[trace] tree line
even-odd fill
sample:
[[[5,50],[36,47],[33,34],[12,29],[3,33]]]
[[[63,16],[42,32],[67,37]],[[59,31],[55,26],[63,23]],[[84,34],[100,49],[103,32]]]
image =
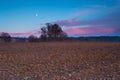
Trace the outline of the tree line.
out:
[[[67,37],[67,33],[66,33],[62,30],[61,26],[60,26],[57,24],[46,23],[46,26],[42,27],[41,26],[40,33],[40,37],[39,38],[33,35],[31,35],[26,39],[30,42],[34,42],[45,41],[52,41],[61,40],[65,40]],[[9,33],[2,32],[0,36],[0,39],[5,42],[11,42],[12,38]]]

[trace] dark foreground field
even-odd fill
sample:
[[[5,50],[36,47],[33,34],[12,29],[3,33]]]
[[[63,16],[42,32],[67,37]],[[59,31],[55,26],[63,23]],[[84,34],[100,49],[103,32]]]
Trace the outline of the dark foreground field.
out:
[[[120,43],[100,42],[44,42],[42,43],[6,43],[0,44],[0,80],[120,80]]]

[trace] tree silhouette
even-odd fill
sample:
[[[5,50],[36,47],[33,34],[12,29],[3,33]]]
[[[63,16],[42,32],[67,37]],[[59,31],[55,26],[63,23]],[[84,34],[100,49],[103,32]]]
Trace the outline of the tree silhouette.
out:
[[[43,40],[46,40],[47,38],[47,31],[45,27],[42,27],[41,30],[41,34],[40,38]]]
[[[67,37],[67,33],[63,32],[60,33],[60,38],[62,39],[66,39]]]
[[[41,39],[43,40],[47,40],[45,39],[50,40],[59,40],[64,38],[62,37],[67,37],[67,35],[58,24],[55,24],[47,23],[46,26],[41,28]]]
[[[31,42],[38,42],[39,40],[36,36],[32,35],[31,34],[28,38],[28,41]]]
[[[10,42],[11,41],[11,37],[8,33],[2,32],[1,35],[1,40],[5,42]]]

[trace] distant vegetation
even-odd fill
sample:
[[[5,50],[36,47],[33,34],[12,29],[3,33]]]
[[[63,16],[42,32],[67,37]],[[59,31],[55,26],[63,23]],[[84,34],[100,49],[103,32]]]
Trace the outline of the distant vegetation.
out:
[[[32,35],[31,34],[28,38],[28,41],[31,42],[38,42],[39,40],[36,36]]]
[[[66,40],[69,41],[74,41],[72,40],[77,41],[107,41],[116,42],[120,42],[120,36],[106,36],[92,37],[81,37],[83,36],[79,37],[75,38],[76,37],[69,37],[68,38],[67,33],[64,32],[61,27],[57,24],[55,24],[47,23],[46,26],[42,27],[41,27],[40,31],[40,35],[41,36],[37,37],[33,35],[31,35],[27,38],[12,37],[11,37],[9,33],[3,32],[1,33],[0,38],[0,42],[34,42],[49,41],[62,41]]]
[[[2,32],[0,36],[0,40],[3,42],[11,42],[11,37],[8,33]]]
[[[40,38],[43,40],[62,40],[66,38],[67,38],[67,33],[64,32],[61,27],[57,24],[54,24],[48,23],[46,24],[47,26],[46,27],[42,27],[41,30],[42,31],[41,34]]]
[[[67,37],[67,33],[64,32],[61,27],[57,24],[55,24],[47,23],[46,26],[42,27],[40,33],[41,31],[40,35],[41,34],[39,38],[33,35],[30,35],[28,38],[24,39],[26,38],[22,39],[24,38],[19,38],[11,37],[9,33],[3,33],[5,32],[1,33],[0,37],[0,41],[5,42],[11,42],[12,39],[13,43],[16,39],[16,42],[23,42],[23,40],[27,41],[28,42],[32,42],[47,41],[54,41],[58,40],[56,41],[61,40],[65,40]]]
[[[31,35],[29,36],[28,39],[29,42],[33,42],[46,41],[52,41],[61,40],[65,40],[67,37],[67,33],[64,32],[61,27],[57,24],[55,24],[47,23],[46,26],[42,27],[40,33],[41,31],[41,34],[39,38],[35,37],[37,36]]]

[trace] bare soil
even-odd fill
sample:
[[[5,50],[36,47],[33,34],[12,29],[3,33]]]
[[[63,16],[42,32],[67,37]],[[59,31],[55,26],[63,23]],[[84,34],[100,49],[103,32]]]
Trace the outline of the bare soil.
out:
[[[120,80],[120,43],[114,42],[40,42],[38,43],[6,43],[0,44],[0,80]]]

